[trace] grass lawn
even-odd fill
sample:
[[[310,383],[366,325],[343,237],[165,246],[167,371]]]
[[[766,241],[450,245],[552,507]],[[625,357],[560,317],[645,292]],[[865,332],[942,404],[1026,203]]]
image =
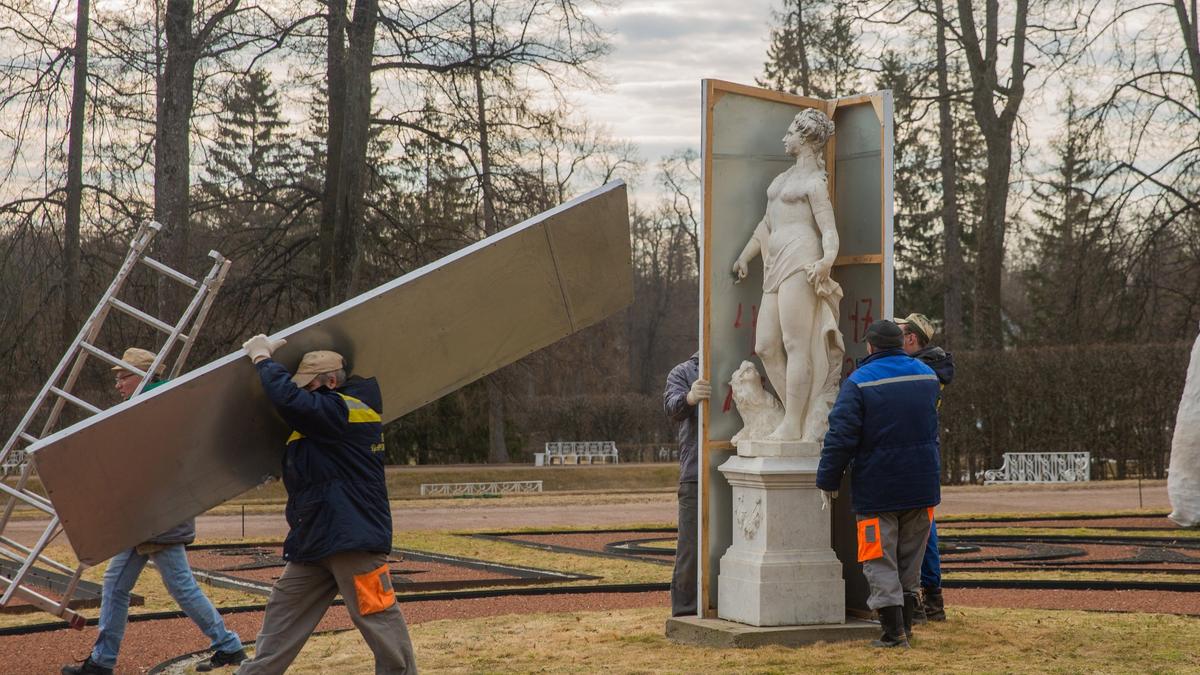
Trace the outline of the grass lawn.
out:
[[[799,648],[772,647],[749,650],[705,648],[672,644],[664,638],[665,608],[578,613],[522,615],[437,621],[411,626],[419,668],[426,673],[875,673],[886,672],[961,673],[1193,673],[1200,671],[1200,655],[1194,647],[1200,640],[1200,623],[1193,618],[1168,615],[1003,609],[953,608],[948,622],[917,627],[914,648],[907,650],[874,650],[864,642],[820,644]],[[289,674],[374,673],[371,653],[355,630],[311,638]]]

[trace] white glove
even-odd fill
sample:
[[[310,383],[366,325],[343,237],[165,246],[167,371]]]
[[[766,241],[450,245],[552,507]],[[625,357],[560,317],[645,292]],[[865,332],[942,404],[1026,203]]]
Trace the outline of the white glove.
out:
[[[247,352],[248,357],[255,363],[271,356],[273,352],[277,350],[286,344],[286,340],[282,339],[272,340],[263,334],[257,334],[242,344],[243,347]]]
[[[822,502],[821,509],[822,511],[829,510],[832,504],[832,500],[837,498],[838,494],[838,491],[827,491],[821,490],[821,496]]]
[[[704,379],[697,379],[692,385],[686,396],[687,403],[692,406],[697,405],[699,401],[708,399],[711,394],[711,387],[708,381]]]

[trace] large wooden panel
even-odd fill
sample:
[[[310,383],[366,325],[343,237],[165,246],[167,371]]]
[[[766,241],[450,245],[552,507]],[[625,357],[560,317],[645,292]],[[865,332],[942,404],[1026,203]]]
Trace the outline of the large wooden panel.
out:
[[[762,262],[751,263],[749,277],[736,285],[729,270],[766,210],[766,191],[772,179],[795,162],[784,152],[782,138],[795,114],[805,108],[819,108],[832,116],[836,130],[826,152],[827,168],[840,241],[839,254],[832,276],[844,289],[839,322],[847,350],[843,371],[848,373],[865,353],[864,328],[874,319],[892,316],[891,100],[889,91],[825,101],[707,79],[704,84],[703,168],[704,202],[703,269],[701,273],[701,370],[713,385],[713,400],[702,408],[700,475],[700,613],[715,617],[720,558],[732,542],[731,488],[716,468],[735,452],[728,441],[743,425],[732,400],[729,377],[744,359],[754,361],[762,373],[761,363],[753,353],[755,320],[762,295]],[[846,495],[834,513],[834,546],[845,562],[846,527],[854,529]],[[845,567],[848,609],[866,603],[854,558]]]
[[[378,377],[383,393],[385,421],[389,421],[604,318],[631,303],[633,292],[626,190],[618,181],[506,230],[274,335],[289,340],[275,357],[292,368],[306,350],[331,347],[345,355],[354,374]],[[241,350],[45,439],[29,450],[79,560],[92,565],[233,497],[279,473],[283,442],[290,433],[262,392],[257,372]]]

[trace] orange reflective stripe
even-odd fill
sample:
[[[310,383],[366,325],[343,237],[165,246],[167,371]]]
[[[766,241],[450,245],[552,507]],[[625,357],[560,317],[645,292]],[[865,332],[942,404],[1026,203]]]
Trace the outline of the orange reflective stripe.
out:
[[[927,514],[929,522],[932,523],[934,522],[935,511],[935,507],[927,507]]]
[[[883,551],[878,518],[864,519],[857,522],[858,544],[858,563],[883,557]]]
[[[354,576],[354,582],[359,614],[365,616],[386,610],[396,603],[395,593],[392,588],[388,567],[386,563],[378,569],[366,573]]]

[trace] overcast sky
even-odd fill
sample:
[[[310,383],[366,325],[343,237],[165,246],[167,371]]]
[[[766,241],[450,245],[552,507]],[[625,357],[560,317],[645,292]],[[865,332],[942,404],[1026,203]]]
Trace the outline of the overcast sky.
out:
[[[666,154],[685,147],[699,148],[701,78],[718,78],[752,85],[761,72],[769,39],[770,15],[777,0],[624,0],[597,16],[599,25],[611,35],[613,50],[600,67],[609,80],[603,91],[572,96],[590,119],[609,127],[615,137],[638,143],[645,158],[652,162]]]

